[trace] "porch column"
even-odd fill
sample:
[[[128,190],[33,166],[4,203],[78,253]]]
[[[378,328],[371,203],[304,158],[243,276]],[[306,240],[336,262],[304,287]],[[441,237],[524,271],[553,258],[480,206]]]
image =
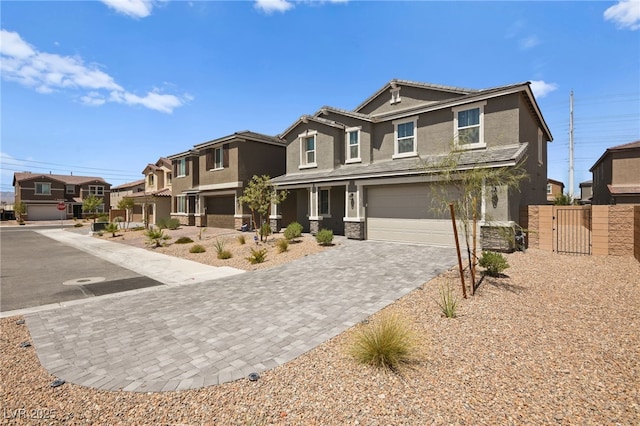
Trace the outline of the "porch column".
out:
[[[241,195],[239,188],[234,195],[235,210],[234,215],[234,225],[235,229],[241,230],[245,224],[251,228],[251,216],[250,212],[245,212],[244,205],[238,200]]]
[[[351,182],[346,186],[345,197],[345,215],[343,219],[345,227],[345,236],[350,239],[364,240],[365,220],[362,216],[363,208],[363,187],[352,182]]]
[[[271,229],[273,233],[279,233],[282,228],[282,218],[280,204],[276,204],[272,203],[271,206],[269,220]]]
[[[319,215],[319,202],[318,198],[319,192],[318,188],[314,185],[309,188],[309,200],[310,204],[309,209],[309,217],[310,233],[313,235],[317,234],[320,229],[321,230],[323,217]]]

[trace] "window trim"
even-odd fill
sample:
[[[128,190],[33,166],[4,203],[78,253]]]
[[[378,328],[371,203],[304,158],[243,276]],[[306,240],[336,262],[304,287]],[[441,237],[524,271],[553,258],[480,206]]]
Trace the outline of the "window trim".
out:
[[[484,138],[484,133],[485,129],[484,122],[484,108],[488,101],[483,101],[464,105],[463,105],[452,108],[453,115],[454,143],[457,148],[464,149],[470,149],[485,148],[486,144]],[[459,140],[458,113],[465,111],[472,110],[475,109],[479,109],[479,122],[478,124],[479,142],[473,143],[461,144]],[[471,128],[471,125],[464,128]]]
[[[51,182],[35,182],[34,185],[34,195],[51,195],[52,193],[52,189]],[[48,187],[48,192],[44,192],[42,189],[45,185],[49,186]],[[42,186],[41,187],[41,191],[38,191],[38,185]]]
[[[149,173],[147,176],[148,185],[150,186],[154,186],[155,184],[155,177],[154,173]]]
[[[553,193],[553,189],[552,184],[548,183],[547,186],[547,195],[552,195]]]
[[[345,129],[345,148],[346,146],[345,162],[346,164],[353,163],[361,163],[361,126],[357,127],[351,127]],[[353,158],[350,158],[351,148],[352,147],[351,143],[350,134],[356,132],[357,136],[357,144],[355,145],[357,148],[357,156]]]
[[[65,187],[65,193],[68,194],[75,194],[75,185],[71,184],[66,184]]]
[[[177,174],[176,178],[184,177],[187,176],[187,171],[186,173],[187,167],[187,159],[185,158],[178,158],[176,162],[176,174]]]
[[[176,202],[175,211],[176,214],[187,214],[187,196],[185,195],[178,195],[174,198],[176,198]],[[183,200],[184,205],[181,207],[183,207],[183,211],[182,212],[180,208],[181,206],[181,200]]]
[[[224,169],[224,156],[223,147],[221,146],[213,148],[212,158],[213,168],[210,170],[220,170]],[[219,152],[219,165],[216,159],[216,157]]]
[[[317,131],[308,131],[298,135],[299,140],[300,152],[300,160],[299,169],[313,168],[317,167]],[[307,163],[308,156],[308,152],[312,152],[306,150],[306,139],[313,137],[314,141],[314,147],[313,151],[314,155],[314,162],[310,163]]]
[[[543,134],[542,129],[538,128],[538,165],[541,166],[544,164],[543,155]]]
[[[418,156],[417,147],[418,120],[418,116],[411,117],[400,119],[392,121],[394,128],[394,153],[392,159],[412,157]],[[413,151],[407,152],[399,153],[399,145],[398,130],[398,126],[404,124],[413,122]],[[406,139],[406,137],[401,139]]]
[[[104,197],[105,193],[104,186],[102,185],[89,185],[88,188],[88,195],[94,195],[97,197]],[[100,189],[100,191],[97,190]]]

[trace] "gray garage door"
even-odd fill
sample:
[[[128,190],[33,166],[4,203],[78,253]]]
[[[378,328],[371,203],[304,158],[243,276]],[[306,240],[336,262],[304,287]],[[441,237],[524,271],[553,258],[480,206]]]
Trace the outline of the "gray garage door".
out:
[[[27,209],[27,219],[31,221],[52,220],[60,220],[61,216],[61,211],[57,210],[56,205],[29,205]]]
[[[406,184],[374,187],[367,188],[367,238],[373,240],[405,242],[444,246],[454,246],[455,242],[452,229],[451,220],[439,213],[432,203],[433,194],[428,184]]]

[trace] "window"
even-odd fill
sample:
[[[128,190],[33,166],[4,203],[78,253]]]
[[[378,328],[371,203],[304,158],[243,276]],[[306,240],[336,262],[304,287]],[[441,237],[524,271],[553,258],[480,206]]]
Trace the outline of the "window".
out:
[[[413,156],[417,156],[416,142],[417,116],[407,120],[397,121],[393,122],[395,130],[394,131],[394,137],[395,141],[393,158],[399,158]]]
[[[319,192],[319,201],[318,199],[319,214],[323,216],[329,216],[330,214],[329,191],[328,189],[321,189]]]
[[[547,194],[550,194],[548,195],[552,194],[552,186],[551,184],[547,184]]]
[[[543,146],[544,148],[543,141],[543,133],[541,129],[538,129],[538,161],[539,165],[543,165],[543,157],[544,159],[543,152]]]
[[[360,127],[355,128],[350,128],[346,129],[346,142],[347,147],[346,160],[347,163],[352,162],[360,162]]]
[[[314,132],[308,132],[304,134],[299,135],[300,140],[301,154],[301,159],[300,168],[308,168],[317,166],[316,161],[316,136],[317,132],[313,131]]]
[[[153,174],[149,174],[148,177],[148,184],[149,186],[153,186],[154,184],[154,176]]]
[[[66,194],[75,194],[75,185],[66,185]]]
[[[462,107],[453,108],[454,116],[454,138],[458,146],[472,148],[485,146],[483,130],[484,116],[484,107],[487,102],[483,102],[473,105],[466,105]]]
[[[99,196],[103,196],[104,194],[104,187],[102,186],[93,185],[89,185],[89,194],[92,195]]]
[[[177,177],[179,177],[186,176],[187,172],[187,167],[186,158],[182,158],[177,160],[176,167],[176,173]]]
[[[214,149],[214,169],[222,169],[223,167],[223,149],[224,148],[220,147]]]
[[[172,178],[172,174],[171,172],[167,172],[166,175],[166,179],[167,185],[170,185],[171,183]]]
[[[35,194],[38,195],[51,195],[51,184],[46,182],[36,182],[35,185]]]
[[[187,201],[186,196],[176,196],[176,212],[179,213],[186,213],[187,211]]]

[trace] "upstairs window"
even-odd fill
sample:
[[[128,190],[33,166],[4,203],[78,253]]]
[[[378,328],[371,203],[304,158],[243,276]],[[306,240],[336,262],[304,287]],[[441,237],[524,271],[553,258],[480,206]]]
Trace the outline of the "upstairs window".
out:
[[[35,194],[38,195],[51,195],[51,184],[47,182],[36,182],[35,185]]]
[[[540,166],[543,165],[544,156],[543,153],[544,146],[543,139],[543,133],[541,129],[538,129],[538,141],[537,145],[538,155],[538,163]]]
[[[70,184],[66,185],[66,194],[75,194],[75,185],[71,185]]]
[[[211,148],[206,151],[206,170],[216,170],[223,169],[225,165],[224,162],[224,152],[223,147],[218,147],[214,148]]]
[[[399,158],[413,156],[417,155],[416,139],[417,125],[417,117],[403,120],[397,120],[393,122],[394,126],[394,153],[393,158]]]
[[[346,163],[355,162],[360,162],[360,127],[355,128],[350,128],[346,129]]]
[[[154,176],[153,174],[149,174],[148,177],[148,185],[150,186],[154,186]]]
[[[172,174],[171,172],[167,172],[166,175],[166,179],[167,185],[170,185],[171,183],[172,178]]]
[[[551,184],[547,184],[547,194],[550,195],[552,194],[552,186]]]
[[[222,169],[223,167],[223,151],[222,147],[220,147],[214,149],[214,169]]]
[[[182,158],[177,160],[176,165],[176,176],[178,177],[182,177],[187,175],[187,163],[186,158]]]
[[[102,186],[93,185],[89,185],[89,194],[92,195],[99,196],[103,196],[104,194],[104,187]]]
[[[484,131],[483,127],[484,121],[484,106],[487,102],[483,102],[472,105],[466,105],[462,107],[457,107],[453,109],[454,115],[454,140],[459,147],[470,148],[481,147],[485,147],[484,138]]]
[[[316,159],[316,140],[317,132],[309,132],[304,134],[299,135],[300,141],[301,155],[301,159],[300,168],[308,168],[317,166]]]

